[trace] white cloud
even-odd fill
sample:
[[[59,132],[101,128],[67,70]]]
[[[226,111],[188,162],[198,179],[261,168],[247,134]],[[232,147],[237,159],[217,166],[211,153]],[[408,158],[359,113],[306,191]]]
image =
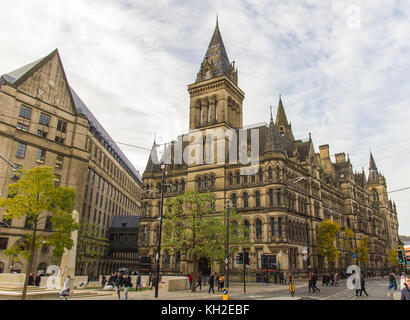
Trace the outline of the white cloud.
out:
[[[269,103],[277,104],[278,94],[282,94],[288,118],[291,122],[296,138],[307,138],[310,131],[316,145],[330,144],[332,153],[343,152],[349,153],[356,170],[367,169],[370,148],[372,148],[377,164],[385,175],[390,190],[407,187],[410,174],[407,121],[410,117],[409,105],[409,25],[410,5],[405,2],[391,2],[389,6],[369,0],[355,1],[290,1],[250,0],[222,2],[218,1],[136,1],[92,0],[86,1],[14,0],[11,5],[9,1],[0,0],[0,33],[2,52],[0,63],[0,73],[5,73],[46,55],[55,48],[59,48],[70,83],[115,140],[150,148],[156,130],[158,140],[163,142],[175,139],[177,135],[188,129],[189,97],[186,86],[194,81],[211,37],[218,11],[220,27],[229,58],[236,61],[239,71],[239,84],[246,94],[244,106],[244,120],[246,124],[269,120]],[[392,194],[398,205],[401,233],[410,234],[410,203],[407,191]],[[130,147],[121,147],[140,172],[144,170],[149,153]],[[353,4],[360,8],[360,29],[349,29],[348,21],[349,17],[348,9]],[[408,139],[400,143],[391,142]]]

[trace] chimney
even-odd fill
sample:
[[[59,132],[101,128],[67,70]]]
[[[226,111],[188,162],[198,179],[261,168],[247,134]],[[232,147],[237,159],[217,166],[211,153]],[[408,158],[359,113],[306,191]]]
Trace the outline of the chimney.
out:
[[[324,145],[319,147],[320,153],[320,158],[321,160],[330,159],[329,146],[330,145]]]
[[[336,161],[336,163],[342,163],[346,162],[346,154],[344,153],[339,153],[335,155]]]

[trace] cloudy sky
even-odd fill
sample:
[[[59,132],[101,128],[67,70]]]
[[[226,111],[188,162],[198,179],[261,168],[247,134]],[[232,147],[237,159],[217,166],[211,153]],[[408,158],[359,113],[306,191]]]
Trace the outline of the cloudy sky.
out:
[[[345,152],[349,154],[355,169],[368,171],[369,153],[372,149],[378,168],[387,178],[389,191],[410,187],[410,135],[408,131],[410,116],[409,102],[410,94],[410,4],[404,0],[376,1],[345,0],[297,1],[263,0],[208,1],[84,0],[59,1],[43,0],[0,0],[0,45],[1,51],[0,74],[6,73],[49,54],[55,48],[59,49],[70,84],[89,107],[115,141],[151,148],[156,131],[158,142],[165,142],[188,130],[189,97],[186,86],[194,82],[213,32],[217,12],[221,32],[230,60],[235,60],[239,71],[239,85],[246,94],[244,105],[244,123],[251,124],[269,120],[269,104],[278,105],[278,95],[282,94],[285,108],[296,138],[306,139],[311,131],[316,150],[320,145],[329,144],[331,153]],[[400,233],[410,235],[410,189],[389,195],[396,201],[399,213]],[[149,152],[132,147],[120,146],[138,170],[144,171]]]

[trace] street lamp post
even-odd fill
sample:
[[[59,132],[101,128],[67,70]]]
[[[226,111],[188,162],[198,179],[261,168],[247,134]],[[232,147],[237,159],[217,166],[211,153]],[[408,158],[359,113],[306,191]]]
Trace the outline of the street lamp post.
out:
[[[228,199],[227,204],[227,228],[226,226],[227,231],[226,248],[226,257],[225,261],[226,265],[226,288],[230,289],[229,288],[229,228],[230,220],[229,216],[230,204]]]
[[[164,194],[165,190],[163,189],[167,186],[165,185],[166,173],[166,168],[165,164],[161,164],[162,174],[162,178],[161,193],[160,214],[160,221],[158,239],[158,244],[156,258],[156,269],[155,290],[155,298],[158,298],[159,284],[160,262],[161,247],[162,231],[163,214]]]

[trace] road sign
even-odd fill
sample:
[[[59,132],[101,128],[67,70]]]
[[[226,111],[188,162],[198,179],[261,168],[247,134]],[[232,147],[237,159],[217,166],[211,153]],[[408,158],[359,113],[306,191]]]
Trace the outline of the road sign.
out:
[[[225,264],[228,264],[229,260],[227,259],[225,259]]]
[[[222,292],[223,294],[223,300],[229,300],[229,296],[230,292],[228,288],[224,288]]]
[[[355,253],[353,253],[353,258],[356,259],[357,258],[357,254]]]

